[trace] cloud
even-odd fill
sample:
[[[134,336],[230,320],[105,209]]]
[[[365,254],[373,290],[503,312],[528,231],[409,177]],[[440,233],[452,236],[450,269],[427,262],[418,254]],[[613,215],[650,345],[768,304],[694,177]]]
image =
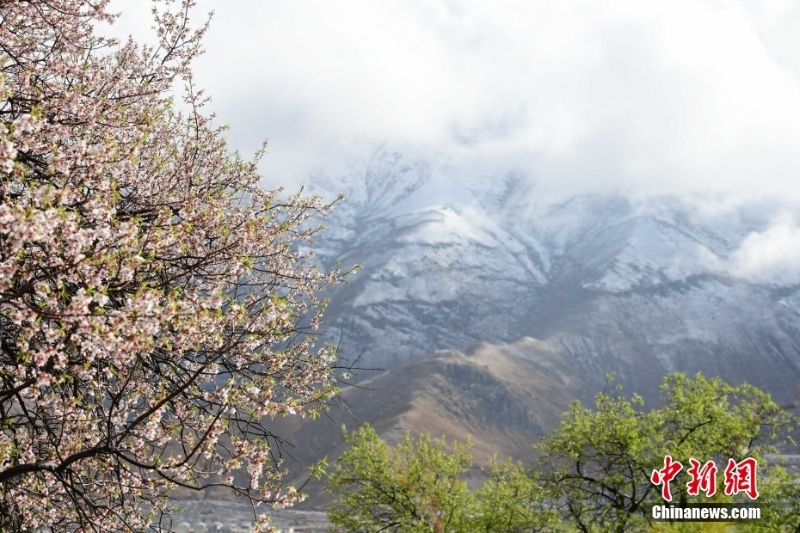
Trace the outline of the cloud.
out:
[[[762,232],[753,232],[747,235],[739,247],[729,258],[729,270],[733,275],[755,282],[782,283],[800,283],[800,228],[793,216],[783,215],[774,221],[770,227]]]
[[[302,180],[312,169],[342,165],[381,144],[403,151],[484,168],[512,169],[530,176],[544,187],[569,191],[685,192],[689,191],[800,196],[795,184],[800,171],[800,10],[793,1],[685,0],[654,2],[603,0],[536,0],[493,2],[486,0],[356,0],[340,3],[288,0],[200,1],[198,12],[217,9],[204,56],[195,67],[201,84],[214,96],[214,107],[223,122],[231,123],[231,142],[246,152],[254,150],[263,138],[269,138],[271,149],[264,168],[269,180]],[[142,2],[115,0],[111,7],[127,12],[117,32],[141,34],[149,26]]]

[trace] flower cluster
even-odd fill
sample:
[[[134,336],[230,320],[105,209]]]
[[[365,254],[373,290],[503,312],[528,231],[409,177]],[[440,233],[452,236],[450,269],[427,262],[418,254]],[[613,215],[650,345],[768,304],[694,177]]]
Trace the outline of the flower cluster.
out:
[[[204,97],[193,87],[190,66],[207,26],[190,29],[191,0],[153,4],[159,44],[153,47],[98,38],[92,31],[96,21],[113,22],[105,0],[33,0],[0,3],[0,372],[0,531],[140,531],[168,509],[167,492],[175,487],[198,490],[221,485],[255,501],[287,505],[300,496],[293,490],[281,491],[281,472],[272,452],[276,442],[265,422],[271,415],[314,414],[335,389],[332,366],[336,354],[328,347],[317,348],[308,332],[317,326],[322,306],[316,295],[326,286],[342,281],[347,272],[323,272],[311,265],[297,243],[309,242],[319,227],[308,222],[332,207],[316,197],[262,190],[256,168],[263,150],[250,162],[227,150],[222,132],[203,111]],[[176,109],[169,92],[181,80],[186,84],[183,113]]]

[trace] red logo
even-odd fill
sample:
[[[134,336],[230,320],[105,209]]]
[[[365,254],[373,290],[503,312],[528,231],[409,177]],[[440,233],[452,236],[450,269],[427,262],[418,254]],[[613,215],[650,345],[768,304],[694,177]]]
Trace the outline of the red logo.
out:
[[[687,471],[691,478],[687,485],[688,495],[698,495],[701,490],[706,493],[707,498],[713,496],[716,492],[716,480],[717,468],[714,462],[709,460],[700,468],[701,463],[694,458],[690,458],[691,467]]]
[[[759,497],[756,480],[757,464],[756,460],[752,458],[748,458],[736,463],[733,459],[729,459],[728,464],[725,470],[725,487],[724,491],[726,495],[734,495],[744,491],[753,501]]]
[[[750,499],[755,500],[759,497],[757,486],[757,461],[752,458],[747,458],[737,463],[733,458],[729,460],[724,472],[724,493],[729,496],[744,492]],[[714,462],[710,460],[703,464],[694,458],[690,458],[691,467],[687,470],[690,480],[686,485],[688,495],[699,495],[702,490],[708,498],[716,494],[718,468]],[[650,480],[655,486],[661,486],[661,493],[663,500],[672,501],[670,484],[681,471],[684,466],[667,454],[664,459],[664,468],[657,470],[653,470]]]
[[[651,479],[652,483],[657,486],[662,484],[662,498],[667,501],[672,501],[672,497],[669,484],[682,469],[683,467],[681,463],[676,461],[673,461],[671,455],[666,455],[664,461],[664,467],[660,470],[655,470],[652,472]]]

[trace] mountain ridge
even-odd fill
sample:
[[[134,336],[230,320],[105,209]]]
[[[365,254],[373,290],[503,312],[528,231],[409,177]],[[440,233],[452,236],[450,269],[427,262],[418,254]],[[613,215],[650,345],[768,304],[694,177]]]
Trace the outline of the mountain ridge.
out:
[[[737,262],[746,239],[766,234],[783,206],[710,199],[696,196],[631,198],[618,195],[580,195],[557,201],[539,198],[534,182],[515,174],[485,176],[449,165],[438,166],[381,151],[349,176],[312,181],[312,190],[325,194],[340,187],[348,196],[334,212],[327,231],[317,242],[322,263],[363,264],[364,268],[349,285],[334,290],[324,325],[332,337],[343,336],[342,355],[349,358],[363,351],[366,364],[392,369],[438,349],[462,349],[481,341],[504,345],[526,336],[543,339],[574,365],[581,378],[597,389],[607,371],[616,373],[627,388],[653,387],[664,373],[675,370],[700,371],[736,382],[750,380],[784,400],[800,381],[800,280],[789,271],[790,281],[777,278],[763,282],[748,276]]]

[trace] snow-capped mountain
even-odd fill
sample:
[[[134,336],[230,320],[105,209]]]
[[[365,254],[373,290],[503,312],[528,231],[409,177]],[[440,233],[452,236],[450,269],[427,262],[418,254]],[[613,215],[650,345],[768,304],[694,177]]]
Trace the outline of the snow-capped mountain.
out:
[[[379,151],[370,161],[346,177],[316,176],[311,188],[327,197],[343,191],[348,197],[336,208],[316,246],[323,263],[360,264],[364,267],[349,283],[327,295],[332,301],[323,324],[331,341],[342,336],[341,355],[350,358],[363,351],[365,364],[393,368],[438,349],[463,349],[477,342],[508,343],[525,336],[541,340],[571,362],[587,383],[601,383],[606,372],[615,372],[620,380],[640,392],[653,391],[664,372],[678,370],[720,375],[733,382],[747,381],[770,390],[781,401],[791,400],[800,375],[800,279],[786,255],[784,234],[795,236],[791,208],[688,196],[629,198],[618,195],[581,195],[555,202],[541,197],[531,181],[512,174],[485,176],[452,167],[432,165]],[[765,254],[777,255],[778,267],[769,262]]]

